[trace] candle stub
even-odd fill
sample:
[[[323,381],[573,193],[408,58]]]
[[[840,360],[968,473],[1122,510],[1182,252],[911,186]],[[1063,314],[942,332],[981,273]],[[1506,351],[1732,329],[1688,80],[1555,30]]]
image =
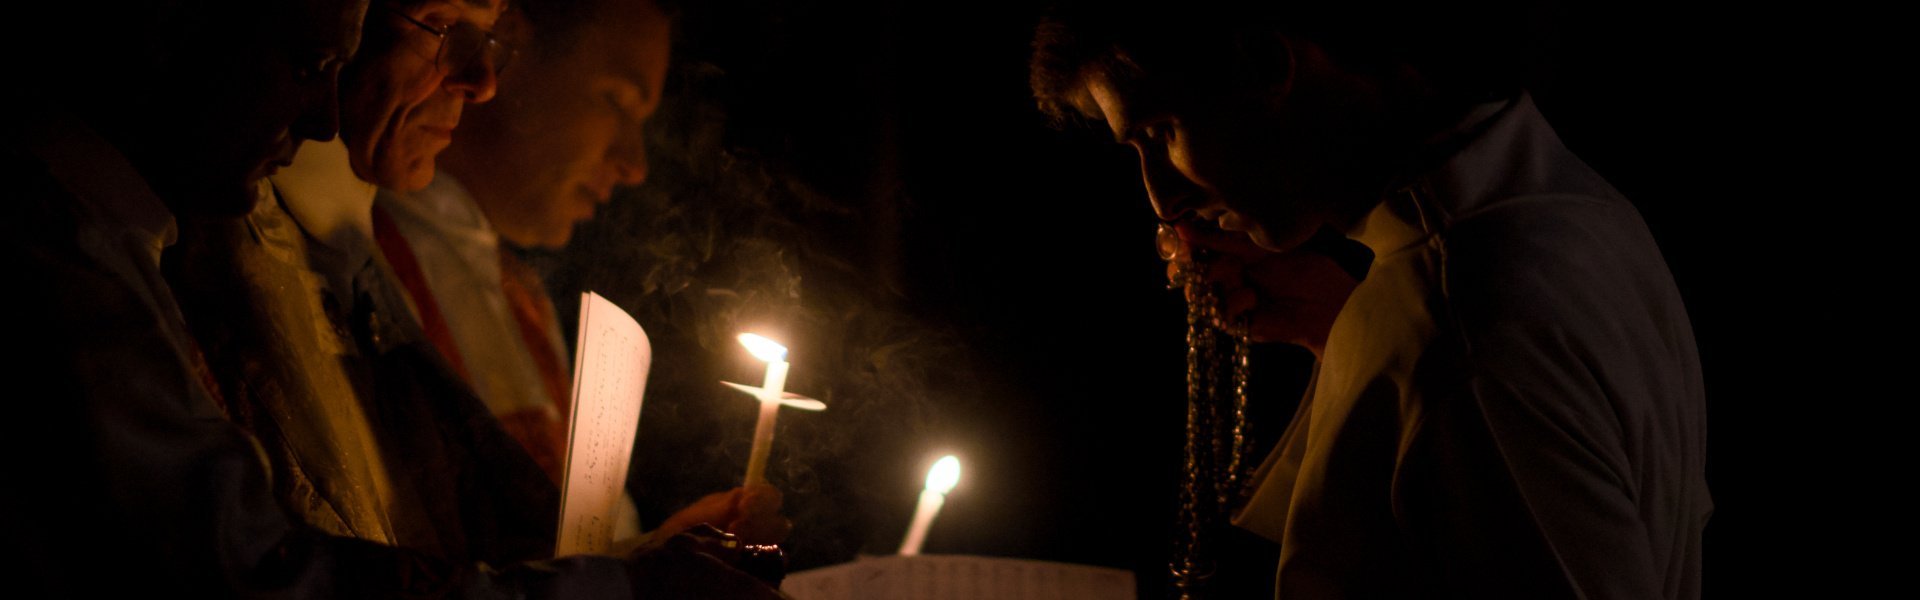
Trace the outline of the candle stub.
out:
[[[956,456],[948,455],[938,460],[929,472],[906,537],[898,554],[905,556],[919,555],[932,521],[944,504],[945,495],[956,486],[960,475],[960,465]]]

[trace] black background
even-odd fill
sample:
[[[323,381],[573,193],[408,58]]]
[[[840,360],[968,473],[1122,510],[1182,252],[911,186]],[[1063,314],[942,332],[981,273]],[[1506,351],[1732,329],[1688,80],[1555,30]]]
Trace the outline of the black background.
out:
[[[737,483],[752,425],[752,403],[713,390],[715,378],[757,383],[759,366],[725,338],[734,330],[762,329],[794,346],[791,390],[828,400],[827,413],[783,413],[773,469],[797,528],[789,547],[796,570],[895,550],[927,468],[940,453],[959,454],[966,472],[927,541],[927,552],[1027,557],[1134,569],[1144,598],[1163,594],[1183,422],[1183,305],[1168,291],[1151,245],[1154,223],[1130,152],[1096,133],[1052,131],[1034,109],[1026,83],[1027,44],[1040,10],[1027,2],[723,1],[688,5],[680,25],[672,98],[660,114],[650,183],[624,194],[561,255],[544,257],[559,298],[592,287],[633,311],[655,336],[656,359],[632,486],[650,520],[700,495]],[[1734,597],[1798,580],[1779,565],[1803,563],[1819,549],[1786,542],[1798,497],[1826,477],[1802,450],[1818,444],[1825,420],[1795,416],[1832,317],[1807,299],[1840,275],[1806,263],[1827,227],[1808,183],[1822,175],[1806,137],[1821,121],[1808,99],[1824,92],[1805,63],[1807,42],[1756,24],[1798,20],[1647,2],[1562,4],[1534,95],[1569,146],[1636,203],[1656,235],[1689,308],[1706,373],[1710,415],[1710,479],[1717,507],[1706,541],[1707,596]],[[1256,355],[1256,435],[1268,441],[1284,426],[1307,366],[1301,352],[1269,347]],[[1271,573],[1273,548],[1242,535],[1223,578],[1239,594],[1257,598]]]

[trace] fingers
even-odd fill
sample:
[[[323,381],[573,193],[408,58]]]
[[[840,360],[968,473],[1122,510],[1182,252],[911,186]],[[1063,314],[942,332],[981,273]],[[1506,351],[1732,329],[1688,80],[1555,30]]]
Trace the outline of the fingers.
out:
[[[762,484],[741,487],[733,491],[739,494],[736,504],[736,511],[740,514],[777,513],[783,505],[783,496],[779,490],[771,485]]]
[[[1245,268],[1245,261],[1240,257],[1229,255],[1220,255],[1197,261],[1198,270],[1202,276],[1202,283],[1233,287],[1240,287],[1243,272]],[[1181,263],[1169,261],[1166,271],[1169,283],[1178,286],[1181,282],[1181,276],[1185,269]]]
[[[743,519],[729,524],[728,531],[745,543],[769,545],[782,543],[792,531],[792,521],[776,514],[759,518]]]
[[[734,507],[738,504],[741,493],[740,487],[731,490],[709,494],[688,507],[687,512],[700,516],[702,522],[717,524],[726,522],[736,517]]]
[[[1244,329],[1255,341],[1292,343],[1305,346],[1317,355],[1321,351],[1336,316],[1357,283],[1356,276],[1341,267],[1328,253],[1315,247],[1280,253],[1257,246],[1247,234],[1220,230],[1207,223],[1188,221],[1173,225],[1181,241],[1194,250],[1186,253],[1200,278],[1220,298],[1219,313],[1224,323],[1215,324],[1224,329]],[[1182,276],[1180,260],[1168,265],[1168,280],[1178,283]],[[1327,232],[1322,237],[1339,240],[1338,233]]]
[[[1242,287],[1231,291],[1226,292],[1221,305],[1221,316],[1229,322],[1216,325],[1224,325],[1240,321],[1247,316],[1247,312],[1256,308],[1260,303],[1259,295],[1251,288]]]
[[[1298,302],[1284,299],[1264,299],[1251,288],[1242,288],[1223,299],[1222,316],[1228,323],[1219,324],[1224,330],[1229,323],[1244,327],[1251,341],[1303,344],[1309,337],[1304,332],[1310,320],[1300,313]]]
[[[662,522],[658,530],[669,536],[701,524],[710,524],[716,526],[722,526],[738,518],[734,509],[739,500],[740,489],[710,494],[681,509]]]
[[[792,528],[791,522],[779,513],[784,499],[778,489],[768,485],[754,485],[738,489],[741,493],[736,504],[735,520],[729,523],[728,530],[745,542],[758,544],[776,544],[786,539]]]
[[[1216,289],[1221,299],[1221,316],[1229,323],[1244,324],[1249,337],[1256,341],[1290,343],[1306,347],[1317,355],[1323,347],[1333,322],[1358,282],[1334,260],[1317,252],[1270,253],[1257,261],[1223,260],[1222,281]]]
[[[1197,248],[1206,248],[1230,255],[1246,258],[1273,255],[1274,251],[1260,247],[1245,233],[1225,231],[1207,224],[1189,221],[1176,224],[1175,228],[1182,240]]]
[[[717,599],[776,599],[784,597],[763,582],[737,569],[699,547],[698,542],[685,536],[678,536],[658,550],[629,557],[628,578],[634,598]]]

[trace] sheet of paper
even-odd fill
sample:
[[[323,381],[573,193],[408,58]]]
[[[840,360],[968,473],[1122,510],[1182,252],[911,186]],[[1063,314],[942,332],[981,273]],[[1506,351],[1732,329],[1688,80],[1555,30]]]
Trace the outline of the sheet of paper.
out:
[[[1136,597],[1135,580],[1132,571],[1109,568],[1031,560],[949,555],[924,555],[908,557],[894,556],[861,559],[854,562],[789,574],[780,589],[797,600],[844,600],[878,598],[897,600],[1132,600]]]
[[[643,329],[621,308],[593,292],[582,294],[569,432],[569,446],[562,488],[562,505],[556,556],[607,551],[612,548],[614,530],[627,475],[651,359],[650,343]]]

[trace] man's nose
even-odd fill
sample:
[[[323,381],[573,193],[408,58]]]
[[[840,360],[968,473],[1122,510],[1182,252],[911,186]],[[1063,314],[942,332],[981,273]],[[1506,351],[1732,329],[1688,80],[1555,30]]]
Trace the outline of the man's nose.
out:
[[[1174,221],[1184,217],[1195,209],[1194,205],[1198,199],[1198,189],[1177,169],[1163,157],[1142,152],[1140,166],[1145,187],[1156,214],[1162,221]]]
[[[448,73],[443,82],[445,88],[459,94],[469,103],[483,103],[493,98],[497,91],[498,77],[493,58],[486,52],[481,52],[472,58],[450,66],[452,70]]]
[[[609,160],[616,170],[618,184],[627,186],[642,184],[648,175],[648,158],[644,130],[638,123],[625,127],[620,137],[609,151]]]

